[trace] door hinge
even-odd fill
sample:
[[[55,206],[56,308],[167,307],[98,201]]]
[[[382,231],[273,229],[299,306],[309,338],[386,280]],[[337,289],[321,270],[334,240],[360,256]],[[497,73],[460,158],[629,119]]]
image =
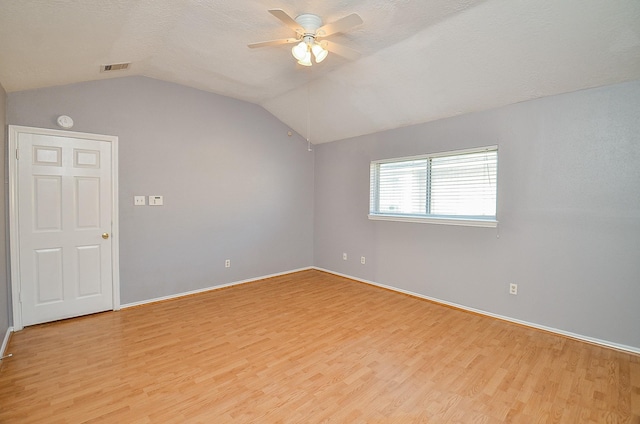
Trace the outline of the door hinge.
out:
[[[16,160],[19,160],[19,149],[16,149]]]
[[[18,299],[21,304],[22,302],[22,295],[20,291],[18,294]]]

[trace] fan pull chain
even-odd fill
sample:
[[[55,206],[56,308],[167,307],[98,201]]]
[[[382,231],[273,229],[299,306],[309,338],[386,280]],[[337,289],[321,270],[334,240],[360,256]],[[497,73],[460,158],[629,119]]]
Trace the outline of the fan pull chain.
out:
[[[307,113],[307,133],[308,151],[310,152],[312,151],[311,147],[310,138],[311,129],[310,125],[311,121],[310,116],[310,84],[308,81],[307,88],[307,98],[308,102]]]

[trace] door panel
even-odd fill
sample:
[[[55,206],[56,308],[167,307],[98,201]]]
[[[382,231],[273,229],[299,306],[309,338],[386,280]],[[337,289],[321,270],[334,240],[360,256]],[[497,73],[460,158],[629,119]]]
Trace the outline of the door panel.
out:
[[[57,147],[49,146],[44,146],[34,145],[33,148],[34,155],[33,156],[33,161],[34,165],[55,166],[60,167],[62,164],[62,155],[61,148]]]
[[[36,306],[48,304],[54,302],[61,302],[64,298],[64,291],[62,275],[62,249],[58,248],[50,249],[38,249],[34,251],[34,268],[33,273],[36,278],[37,293],[36,302]]]
[[[37,175],[33,177],[33,210],[34,220],[33,232],[50,231],[60,231],[62,228],[61,222],[62,212],[62,178],[58,176],[47,176]]]
[[[83,297],[101,294],[101,258],[102,254],[100,245],[94,245],[92,246],[79,246],[76,248],[78,271],[78,293],[79,297]]]
[[[76,219],[77,217],[76,228],[91,229],[100,228],[100,178],[76,177],[75,182],[75,197],[77,204]]]

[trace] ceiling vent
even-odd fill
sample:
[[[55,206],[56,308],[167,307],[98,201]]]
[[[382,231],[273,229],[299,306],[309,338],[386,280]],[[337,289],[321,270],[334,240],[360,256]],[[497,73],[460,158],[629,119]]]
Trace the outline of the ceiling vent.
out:
[[[116,64],[102,65],[100,68],[100,72],[105,72],[123,70],[127,70],[130,65],[130,63],[118,63],[120,64]]]

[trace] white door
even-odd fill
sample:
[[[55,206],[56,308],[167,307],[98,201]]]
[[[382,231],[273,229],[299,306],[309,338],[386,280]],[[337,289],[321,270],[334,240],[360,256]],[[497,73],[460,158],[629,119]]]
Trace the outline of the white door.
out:
[[[10,140],[16,149],[15,181],[12,185],[14,200],[12,230],[17,232],[17,246],[12,246],[12,257],[16,255],[18,284],[12,283],[12,287],[19,290],[17,299],[22,326],[46,322],[114,309],[113,240],[114,235],[113,212],[115,178],[112,163],[113,141],[91,139],[91,135],[49,130],[19,128],[12,128]]]

